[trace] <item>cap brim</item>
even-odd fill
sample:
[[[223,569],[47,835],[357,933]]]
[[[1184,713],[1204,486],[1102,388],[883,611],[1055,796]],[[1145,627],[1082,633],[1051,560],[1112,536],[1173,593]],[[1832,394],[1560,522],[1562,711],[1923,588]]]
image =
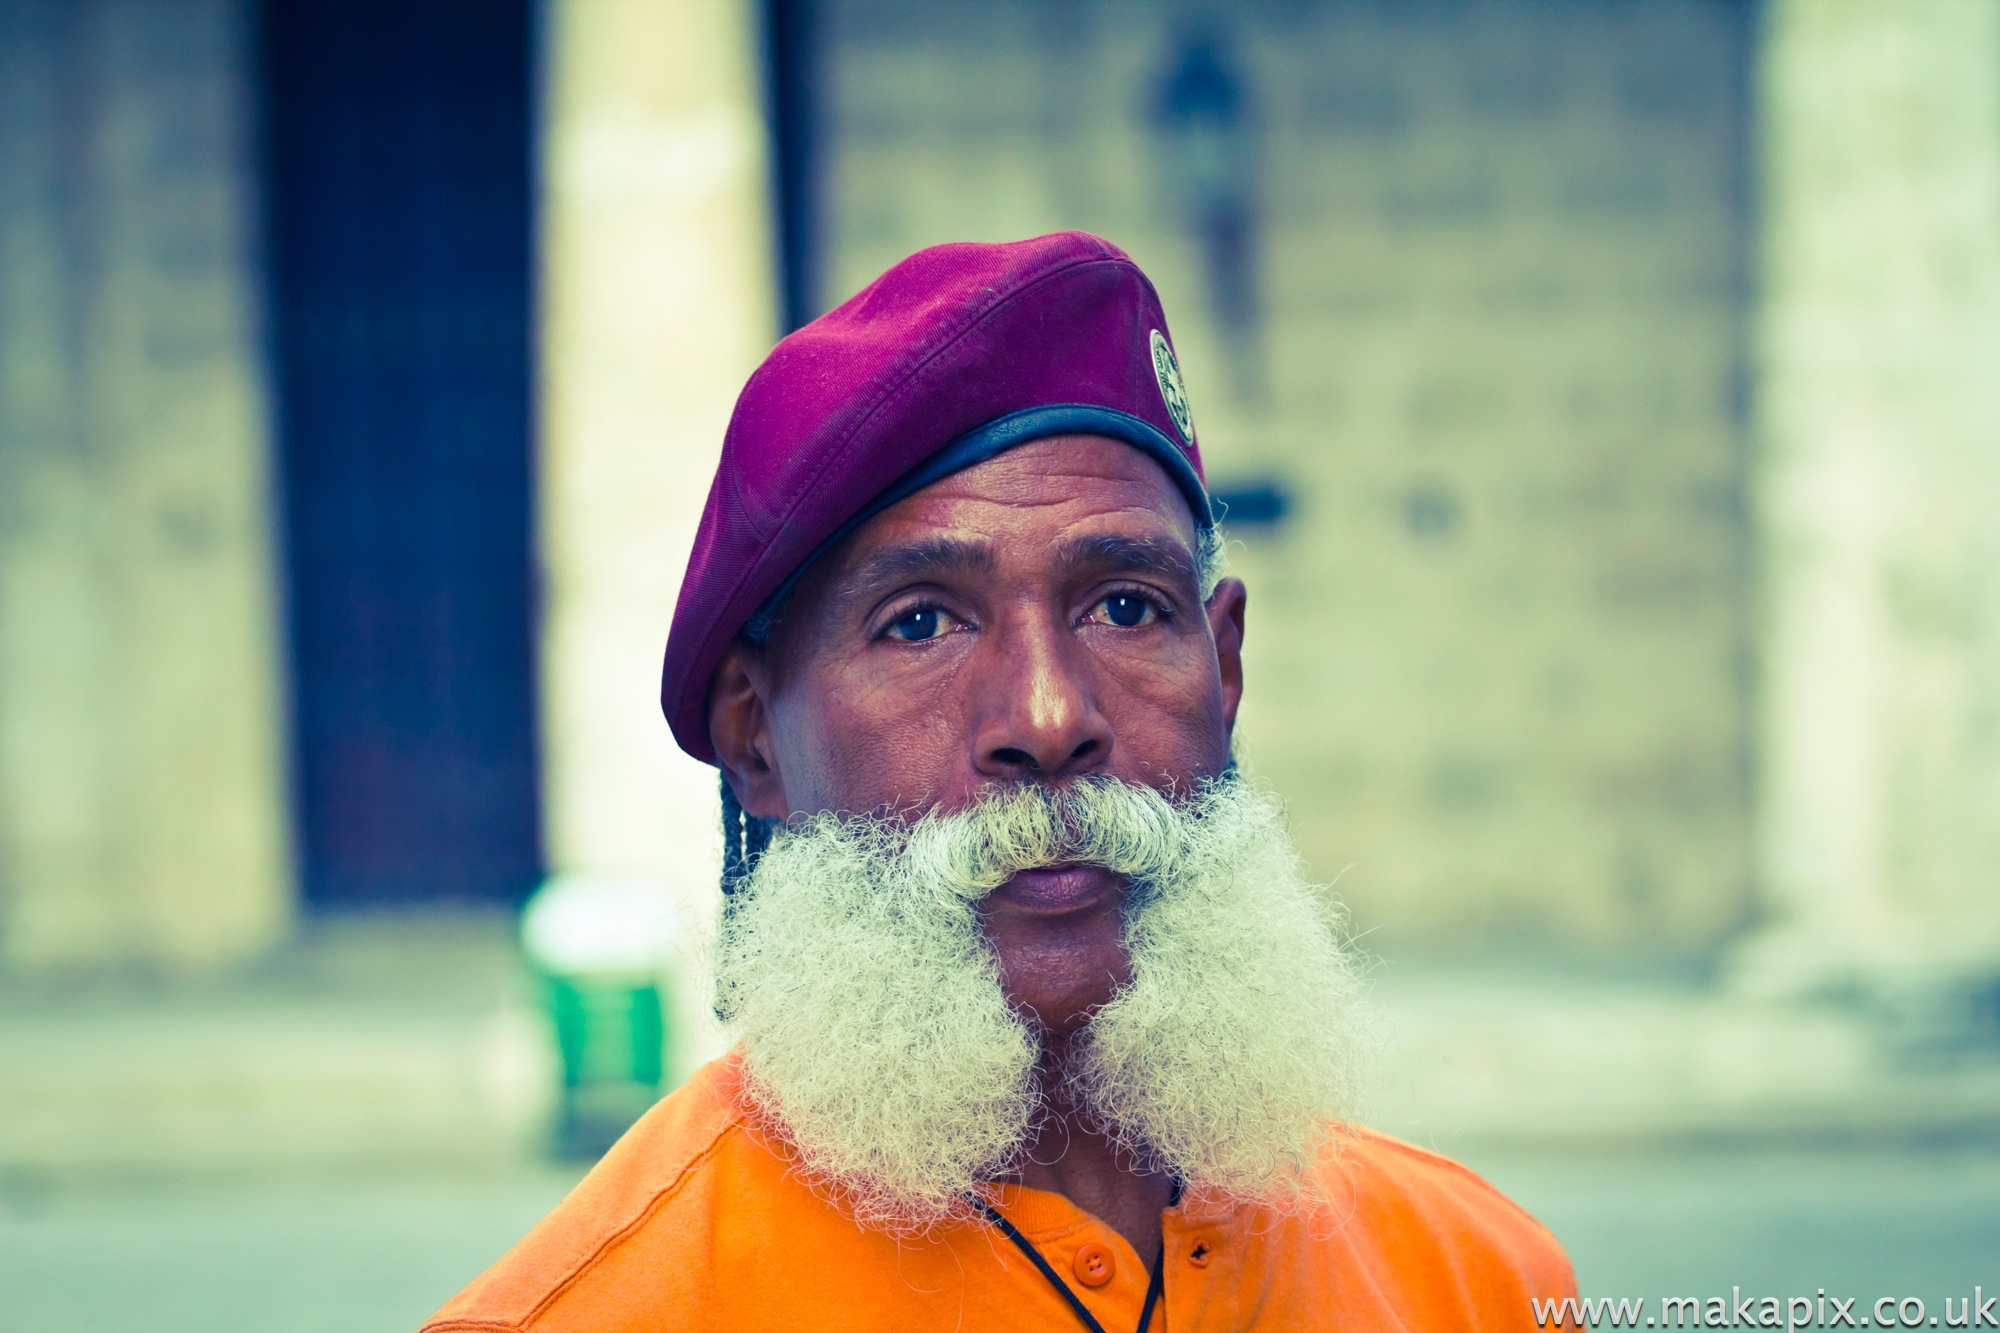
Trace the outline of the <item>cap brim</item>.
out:
[[[933,483],[1021,445],[1058,435],[1085,434],[1107,437],[1135,447],[1161,465],[1181,493],[1198,528],[1211,529],[1216,521],[1205,486],[1186,453],[1150,422],[1122,411],[1093,404],[1055,404],[1017,411],[988,422],[952,440],[892,484],[821,542],[765,600],[748,624],[768,619],[813,565],[869,519]]]

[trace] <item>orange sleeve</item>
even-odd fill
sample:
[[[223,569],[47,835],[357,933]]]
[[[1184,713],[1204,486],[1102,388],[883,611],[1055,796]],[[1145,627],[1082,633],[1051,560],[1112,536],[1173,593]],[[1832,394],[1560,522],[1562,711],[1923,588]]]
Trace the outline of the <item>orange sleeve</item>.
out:
[[[660,1311],[707,1308],[699,1290],[675,1288],[703,1282],[709,1266],[699,1260],[630,1273],[629,1242],[642,1231],[668,1251],[706,1244],[713,1204],[704,1169],[732,1124],[729,1081],[711,1067],[643,1117],[567,1197],[524,1238],[434,1315],[422,1333],[460,1333],[588,1328],[598,1333],[657,1328]],[[583,1285],[590,1290],[589,1311],[578,1312],[565,1297]]]
[[[1428,1318],[1411,1319],[1411,1327],[1476,1327],[1482,1329],[1537,1328],[1531,1301],[1576,1295],[1574,1272],[1560,1244],[1544,1226],[1472,1171],[1452,1161],[1385,1136],[1366,1131],[1349,1144],[1347,1155],[1358,1169],[1353,1176],[1356,1204],[1365,1224],[1354,1243],[1373,1252],[1382,1286],[1395,1290],[1395,1302],[1412,1314],[1426,1310]]]

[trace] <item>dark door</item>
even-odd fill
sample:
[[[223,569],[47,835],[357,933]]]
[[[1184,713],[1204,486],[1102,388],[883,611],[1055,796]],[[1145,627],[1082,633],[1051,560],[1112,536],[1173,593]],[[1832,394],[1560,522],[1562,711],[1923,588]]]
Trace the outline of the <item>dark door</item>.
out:
[[[289,579],[295,786],[307,900],[316,905],[388,904],[433,899],[519,899],[539,872],[531,613],[531,350],[530,36],[527,0],[269,0],[262,14],[269,273]]]

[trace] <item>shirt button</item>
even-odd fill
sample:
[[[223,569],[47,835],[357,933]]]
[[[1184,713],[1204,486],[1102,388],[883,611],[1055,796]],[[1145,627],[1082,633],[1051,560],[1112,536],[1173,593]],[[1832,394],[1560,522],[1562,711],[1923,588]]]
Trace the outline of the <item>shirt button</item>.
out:
[[[1074,1273],[1078,1280],[1088,1287],[1095,1288],[1101,1287],[1111,1281],[1115,1272],[1115,1258],[1109,1247],[1093,1241],[1084,1243],[1076,1252],[1072,1264]]]
[[[1193,1266],[1199,1268],[1207,1267],[1215,1253],[1216,1245],[1212,1239],[1205,1237],[1197,1237],[1191,1242],[1187,1251],[1188,1262]]]

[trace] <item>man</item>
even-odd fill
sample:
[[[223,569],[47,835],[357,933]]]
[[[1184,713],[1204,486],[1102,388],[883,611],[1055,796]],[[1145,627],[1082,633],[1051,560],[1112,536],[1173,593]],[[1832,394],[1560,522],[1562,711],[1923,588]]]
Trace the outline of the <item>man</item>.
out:
[[[1574,1293],[1567,1261],[1545,1231],[1468,1171],[1347,1122],[1364,1026],[1337,917],[1302,875],[1272,803],[1235,775],[1230,738],[1241,693],[1246,589],[1217,571],[1219,549],[1180,373],[1153,287],[1120,250],[1073,232],[1010,245],[954,245],[920,252],[778,347],[745,387],[730,426],[668,641],[662,703],[680,745],[724,776],[726,902],[715,999],[737,1045],[644,1117],[556,1211],[428,1325],[430,1332],[775,1328],[1215,1330],[1534,1327],[1531,1303]]]

